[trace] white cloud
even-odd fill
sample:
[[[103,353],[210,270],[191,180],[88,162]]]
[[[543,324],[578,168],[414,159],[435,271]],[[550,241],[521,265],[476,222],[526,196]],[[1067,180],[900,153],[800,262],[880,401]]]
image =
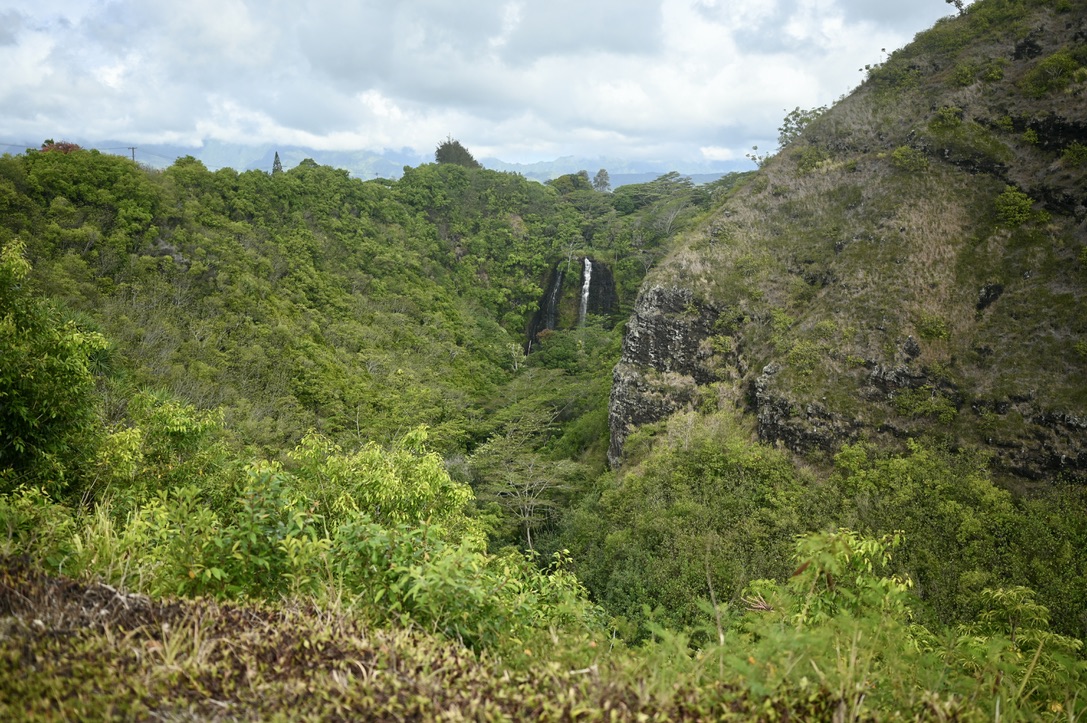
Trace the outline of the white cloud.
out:
[[[710,161],[730,161],[735,160],[740,157],[739,153],[733,149],[716,146],[707,146],[699,149],[703,158]]]
[[[754,143],[770,145],[786,109],[828,104],[861,79],[856,68],[879,59],[879,49],[897,47],[952,8],[941,0],[894,4],[855,0],[515,0],[334,3],[328,0],[191,0],[182,4],[160,0],[18,0],[0,15],[0,105],[0,142],[33,140],[41,136],[201,142],[207,140],[301,144],[319,148],[412,148],[427,155],[447,133],[463,141],[476,155],[522,161],[569,154],[629,158],[719,161],[737,160]]]

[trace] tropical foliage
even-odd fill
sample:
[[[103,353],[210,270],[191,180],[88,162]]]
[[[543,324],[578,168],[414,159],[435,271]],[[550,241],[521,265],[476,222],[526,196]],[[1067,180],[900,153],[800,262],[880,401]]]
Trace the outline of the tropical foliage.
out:
[[[997,315],[985,309],[1013,282],[995,272],[998,261],[1058,271],[1071,290],[1082,253],[1045,194],[987,176],[968,182],[948,165],[991,168],[1025,154],[1076,178],[1083,148],[1022,126],[1023,109],[989,125],[971,115],[967,90],[1002,84],[1034,102],[1065,103],[1082,86],[1083,49],[1072,46],[1016,66],[967,49],[1016,29],[1033,11],[1068,22],[1078,17],[1066,3],[978,0],[869,72],[862,91],[880,108],[921,107],[907,134],[844,124],[845,109],[793,110],[782,124],[782,151],[759,170],[698,187],[679,173],[612,189],[607,172],[567,174],[545,185],[486,170],[452,137],[438,146],[435,163],[407,169],[399,181],[362,181],[310,161],[272,173],[209,169],[187,157],[160,172],[63,142],[0,160],[0,715],[6,719],[166,718],[774,720],[801,719],[1079,720],[1087,709],[1087,493],[1070,475],[1010,488],[971,439],[1002,436],[1018,420],[994,401],[965,404],[955,383],[961,329]],[[917,207],[925,198],[960,199],[983,223],[979,244],[957,262],[969,318],[948,312],[930,286],[910,288],[909,337],[925,363],[926,381],[896,386],[877,404],[894,443],[861,434],[807,451],[760,439],[752,396],[788,387],[808,409],[860,404],[834,382],[871,372],[862,351],[886,343],[862,331],[876,298],[814,318],[825,288],[852,263],[875,275],[894,254],[865,236],[834,245],[870,214],[897,220],[853,174],[868,174]],[[631,431],[620,469],[608,469],[609,395],[626,317],[647,274],[651,284],[678,284],[683,273],[706,282],[677,315],[691,320],[722,298],[699,358],[723,360],[674,415]],[[585,256],[611,270],[619,311],[586,318],[561,310],[555,329],[532,323],[551,278],[571,285]],[[744,356],[785,362],[762,387],[738,385]],[[962,99],[937,105],[914,97],[939,74]],[[812,252],[773,257],[757,232],[794,240]],[[1016,320],[1051,312],[1059,297],[1017,300]],[[1073,374],[1044,393],[1079,395]],[[936,70],[917,59],[927,52],[955,59]]]

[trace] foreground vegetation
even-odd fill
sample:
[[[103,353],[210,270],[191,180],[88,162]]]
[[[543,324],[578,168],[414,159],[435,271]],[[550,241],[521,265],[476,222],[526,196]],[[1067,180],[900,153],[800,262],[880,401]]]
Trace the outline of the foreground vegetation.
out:
[[[615,617],[591,601],[562,552],[543,565],[515,549],[488,553],[483,518],[473,508],[474,493],[428,447],[421,427],[386,447],[371,443],[346,452],[316,431],[306,435],[282,461],[242,462],[229,451],[216,415],[143,392],[127,402],[138,424],[99,437],[93,478],[70,466],[63,487],[17,484],[0,498],[3,633],[0,704],[8,718],[185,716],[255,719],[270,717],[391,717],[683,719],[777,717],[861,719],[894,714],[944,718],[1078,717],[1086,673],[1080,641],[1051,630],[1049,611],[1026,586],[977,589],[971,614],[955,625],[926,624],[909,576],[896,572],[894,550],[910,549],[899,534],[868,536],[845,529],[787,540],[805,527],[793,522],[810,480],[793,480],[779,455],[754,447],[683,440],[685,455],[645,463],[663,470],[680,461],[703,469],[669,476],[676,481],[729,479],[730,468],[757,483],[746,492],[735,486],[734,504],[753,499],[746,526],[733,533],[690,517],[698,502],[676,496],[663,509],[629,495],[633,515],[687,516],[672,541],[684,555],[694,548],[684,534],[716,534],[758,558],[737,564],[778,577],[739,585],[743,577],[715,568],[722,558],[706,539],[704,587],[688,575],[699,567],[655,548],[636,523],[619,551],[649,553],[647,573],[679,561],[675,583],[660,587],[660,611],[643,610],[640,622]],[[23,365],[46,358],[22,350],[50,345],[52,364],[93,400],[92,361],[103,339],[77,330],[24,287],[30,268],[14,244],[3,253],[4,314],[16,342],[6,347]],[[64,377],[23,375],[5,388],[12,411],[28,400],[79,413],[4,428],[21,430],[17,460],[66,460],[72,439],[93,439],[102,422],[71,404],[81,397],[48,394]],[[869,495],[883,488],[879,468],[940,471],[919,449],[917,459],[873,465],[856,449],[842,459],[843,475]],[[974,530],[980,523],[959,506],[948,521]],[[665,483],[650,494],[672,498],[676,491]],[[602,599],[614,612],[623,610],[607,592]],[[636,600],[637,582],[624,594]]]
[[[555,569],[544,575],[512,560],[479,560],[440,548],[406,562],[402,545],[366,542],[383,553],[376,570],[364,557],[335,572],[338,543],[319,537],[326,550],[306,567],[288,563],[278,582],[285,588],[296,586],[301,571],[327,575],[311,593],[270,600],[153,599],[100,582],[82,583],[42,575],[42,559],[4,557],[0,591],[2,622],[0,709],[8,719],[189,717],[216,719],[320,719],[353,717],[493,720],[864,719],[894,717],[952,720],[1077,719],[1083,712],[1082,690],[1087,679],[1079,642],[1049,631],[1046,611],[1024,587],[986,591],[984,608],[972,625],[937,632],[909,622],[909,581],[883,572],[901,538],[870,539],[846,531],[801,538],[794,549],[797,572],[784,584],[762,581],[751,585],[740,608],[707,604],[716,622],[696,648],[688,636],[651,625],[652,640],[628,650],[609,633],[570,577]],[[86,540],[99,549],[66,558],[71,571],[98,578],[118,574],[112,565],[132,563],[128,573],[162,575],[103,530],[104,517],[75,523],[71,540]],[[264,558],[240,556],[230,580],[257,589],[275,583]],[[71,519],[37,500],[32,521],[27,505],[5,518],[46,524],[55,544],[66,538],[55,529]],[[358,573],[369,567],[389,596],[356,593]],[[453,631],[476,632],[502,630],[501,638],[450,638]],[[20,550],[56,554],[58,548],[28,546],[21,538]]]

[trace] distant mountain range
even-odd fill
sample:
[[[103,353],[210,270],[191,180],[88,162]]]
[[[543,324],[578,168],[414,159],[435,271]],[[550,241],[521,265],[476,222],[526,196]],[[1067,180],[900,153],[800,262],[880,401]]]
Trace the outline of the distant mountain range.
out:
[[[551,161],[542,161],[529,164],[510,163],[494,158],[484,158],[479,161],[486,167],[494,170],[516,172],[528,178],[543,182],[570,173],[586,170],[592,176],[600,169],[607,169],[612,187],[651,181],[668,172],[677,171],[691,178],[697,184],[711,182],[730,172],[750,169],[750,162],[709,162],[697,163],[678,161],[641,162],[610,158],[590,158],[565,156]]]
[[[277,151],[284,169],[290,169],[308,157],[323,165],[346,169],[355,177],[364,179],[381,178],[399,179],[405,166],[416,166],[434,161],[432,154],[421,155],[410,149],[375,151],[328,151],[296,146],[265,144],[246,145],[209,140],[199,147],[162,144],[136,145],[134,151],[130,142],[114,140],[96,141],[75,140],[82,146],[120,155],[131,155],[139,162],[152,167],[166,167],[182,156],[194,156],[212,170],[228,167],[241,171],[256,169],[270,171]],[[493,170],[515,172],[533,180],[544,182],[565,174],[586,170],[592,177],[601,167],[608,171],[612,187],[647,182],[671,171],[677,171],[691,178],[697,184],[711,182],[730,172],[751,169],[748,161],[721,162],[633,161],[613,158],[564,156],[553,160],[523,164],[506,162],[496,158],[480,158],[481,165]]]

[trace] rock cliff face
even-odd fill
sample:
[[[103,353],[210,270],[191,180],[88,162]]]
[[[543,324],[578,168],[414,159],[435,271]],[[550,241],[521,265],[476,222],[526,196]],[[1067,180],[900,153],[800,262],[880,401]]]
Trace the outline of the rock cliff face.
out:
[[[715,375],[709,361],[712,356],[703,343],[710,335],[719,315],[715,308],[695,303],[691,292],[682,288],[650,286],[641,293],[625,330],[621,362],[615,367],[609,410],[610,444],[608,457],[613,467],[619,464],[626,436],[632,428],[662,419],[693,402],[698,386],[713,382]]]
[[[811,123],[699,227],[686,235],[647,278],[627,330],[611,396],[609,461],[618,466],[630,431],[686,408],[735,403],[753,418],[760,439],[824,461],[844,443],[861,441],[892,448],[916,436],[947,446],[980,449],[1002,475],[1033,480],[1087,476],[1087,150],[1087,5],[1057,9],[1037,4],[997,32],[981,11],[948,19],[882,64],[854,93]]]
[[[825,403],[808,398],[778,378],[789,356],[752,370],[739,350],[744,336],[723,354],[712,346],[723,315],[716,306],[694,302],[691,290],[675,287],[651,286],[643,291],[625,331],[621,361],[614,369],[609,414],[611,436],[608,458],[613,468],[621,466],[626,437],[637,427],[665,419],[675,412],[700,406],[705,398],[716,399],[720,391],[708,392],[708,385],[716,383],[732,387],[746,412],[754,416],[759,440],[783,446],[801,455],[835,453],[841,445],[862,440],[890,444],[934,430],[948,434],[955,426],[941,423],[939,413],[958,418],[977,432],[972,441],[988,451],[995,472],[1028,480],[1052,479],[1059,474],[1074,479],[1087,479],[1087,415],[1047,407],[1031,393],[989,399],[961,389],[908,359],[917,342],[908,337],[901,353],[883,363],[868,359],[850,392],[862,403],[861,411],[853,415],[833,410]],[[930,401],[939,412],[933,415],[872,414],[872,410],[895,409],[907,394],[922,406]]]
[[[587,314],[602,316],[612,316],[618,311],[619,302],[612,270],[605,263],[595,260],[591,260],[593,269],[589,289],[587,308]]]

